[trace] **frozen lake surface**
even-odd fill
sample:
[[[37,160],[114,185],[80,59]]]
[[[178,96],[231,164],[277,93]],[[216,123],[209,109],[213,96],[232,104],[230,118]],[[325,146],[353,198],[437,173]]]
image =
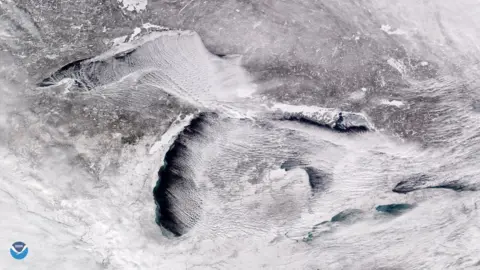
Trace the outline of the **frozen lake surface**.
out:
[[[0,239],[6,248],[18,240],[28,244],[30,254],[22,261],[16,261],[6,252],[0,253],[0,269],[24,269],[397,269],[478,269],[480,265],[480,215],[478,194],[480,187],[480,5],[474,0],[442,1],[314,0],[216,1],[118,0],[110,1],[0,0]]]

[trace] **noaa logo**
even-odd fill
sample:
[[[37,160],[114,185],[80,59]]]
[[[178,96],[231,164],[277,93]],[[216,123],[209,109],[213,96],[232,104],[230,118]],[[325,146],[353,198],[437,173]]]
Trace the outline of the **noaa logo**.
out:
[[[23,259],[27,256],[28,252],[28,248],[25,243],[19,241],[12,244],[12,246],[10,249],[10,253],[12,257],[18,260],[22,260]]]

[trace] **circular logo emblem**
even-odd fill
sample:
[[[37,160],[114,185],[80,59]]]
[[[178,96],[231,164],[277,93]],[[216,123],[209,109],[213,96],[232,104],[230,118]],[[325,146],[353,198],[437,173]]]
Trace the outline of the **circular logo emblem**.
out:
[[[12,257],[18,260],[22,260],[23,259],[27,256],[28,252],[28,248],[25,243],[18,241],[20,242],[17,242],[13,243],[10,249],[10,253]]]

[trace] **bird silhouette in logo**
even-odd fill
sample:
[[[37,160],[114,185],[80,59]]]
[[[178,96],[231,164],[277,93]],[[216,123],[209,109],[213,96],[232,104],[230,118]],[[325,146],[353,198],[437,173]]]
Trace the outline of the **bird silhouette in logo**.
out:
[[[25,243],[19,241],[12,244],[12,246],[10,249],[10,253],[14,259],[21,260],[23,259],[27,256],[28,252],[28,248]]]

